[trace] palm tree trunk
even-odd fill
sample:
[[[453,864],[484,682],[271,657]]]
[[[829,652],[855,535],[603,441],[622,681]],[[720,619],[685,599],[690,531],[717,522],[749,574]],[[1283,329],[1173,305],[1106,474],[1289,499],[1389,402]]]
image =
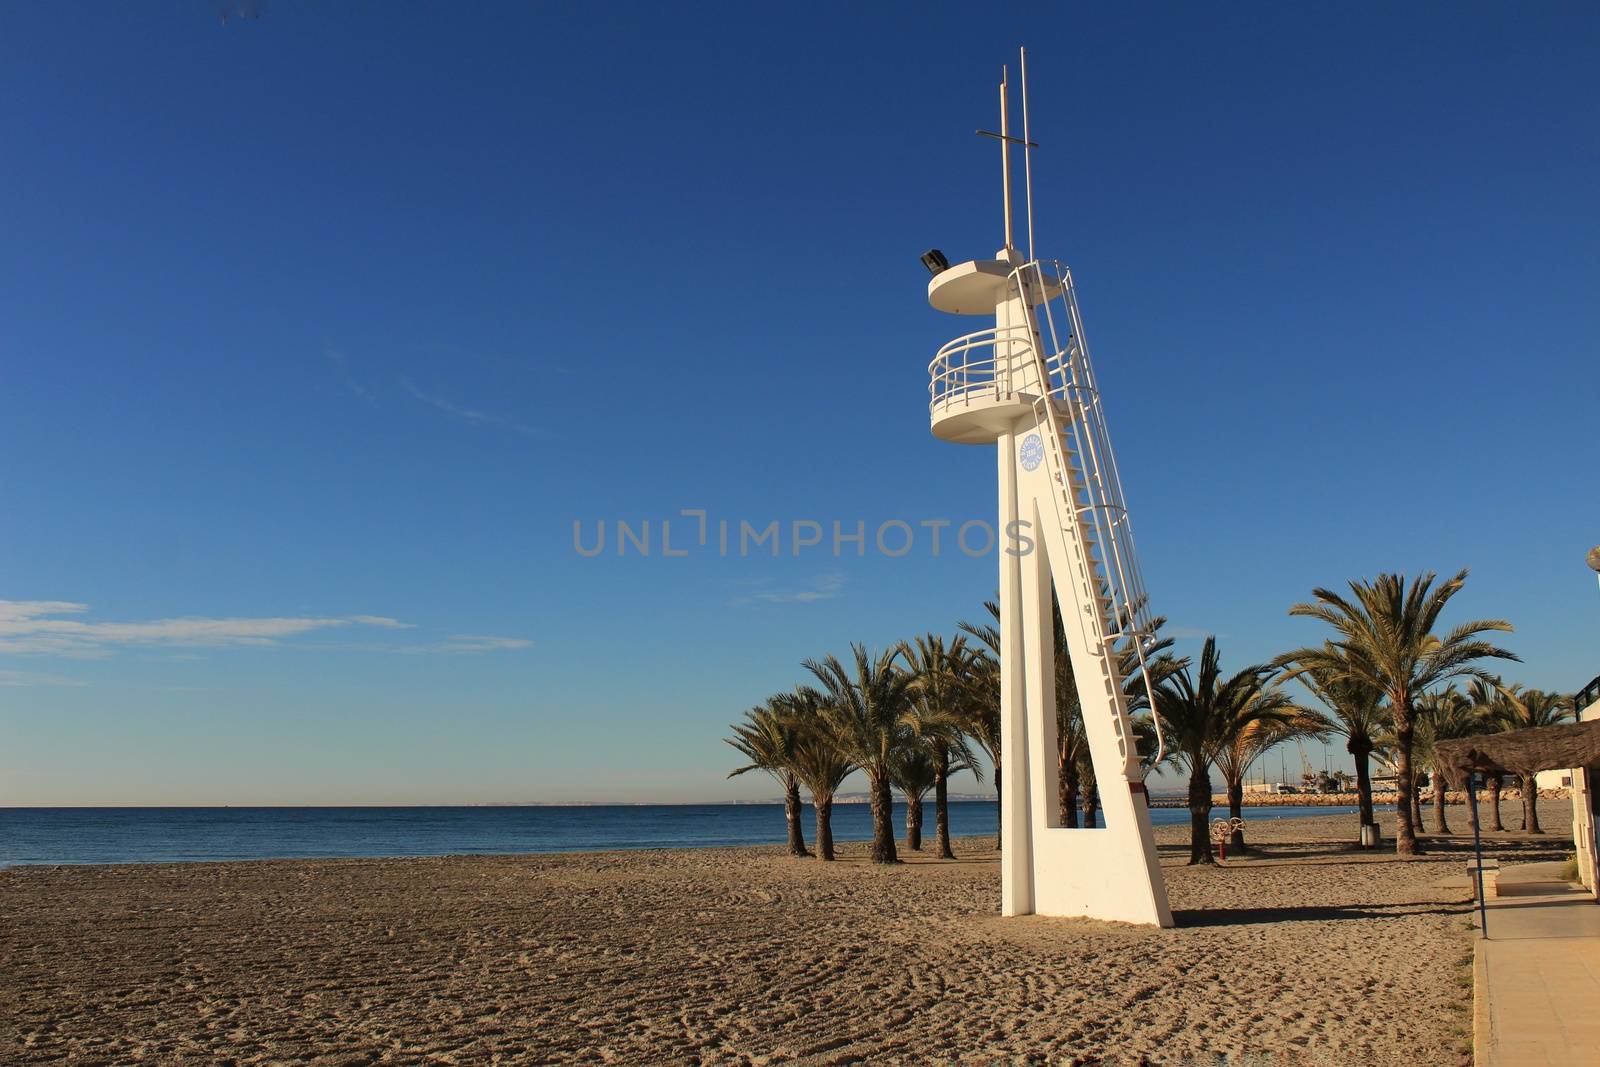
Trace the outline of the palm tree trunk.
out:
[[[1420,833],[1423,825],[1423,817],[1421,801],[1421,785],[1414,779],[1411,797],[1412,820],[1414,828]]]
[[[802,816],[803,812],[798,781],[794,774],[786,775],[785,809],[788,834],[788,848],[791,855],[797,857],[806,857],[810,855],[805,845],[803,834]]]
[[[1395,712],[1397,751],[1396,765],[1397,787],[1396,813],[1397,817],[1396,850],[1398,855],[1408,856],[1421,854],[1416,835],[1416,824],[1413,817],[1414,783],[1412,757],[1414,723],[1407,693],[1397,693],[1391,702]]]
[[[1242,823],[1242,777],[1227,783],[1227,794],[1230,818],[1239,820],[1238,828],[1232,831],[1229,847],[1241,853],[1247,850]]]
[[[1201,766],[1191,771],[1188,789],[1188,805],[1191,817],[1191,852],[1189,864],[1211,864],[1215,862],[1208,830],[1208,825],[1212,802],[1208,768]]]
[[[833,861],[835,857],[831,827],[831,813],[833,801],[832,794],[822,797],[813,795],[813,802],[815,811],[817,854],[823,861]]]
[[[1058,815],[1060,824],[1064,827],[1075,829],[1078,825],[1078,808],[1080,801],[1078,776],[1071,760],[1058,761]]]
[[[907,847],[913,851],[921,851],[923,818],[923,796],[907,793],[906,834]]]
[[[1083,791],[1081,806],[1083,818],[1082,824],[1084,828],[1091,829],[1096,828],[1098,807],[1098,790],[1097,785],[1091,785]]]
[[[954,859],[949,835],[948,782],[949,755],[947,746],[937,743],[934,747],[935,779],[935,816],[936,854],[939,859]]]
[[[874,828],[874,837],[872,853],[872,862],[882,864],[899,863],[892,825],[892,799],[889,776],[886,770],[872,777],[870,784],[870,805]]]
[[[1433,822],[1433,831],[1438,834],[1449,834],[1450,830],[1447,824],[1445,812],[1446,796],[1446,785],[1444,777],[1439,767],[1435,766],[1432,772]]]
[[[1490,830],[1496,832],[1504,832],[1500,805],[1503,780],[1501,775],[1490,775],[1488,781],[1488,786],[1491,814],[1491,823]]]
[[[1353,755],[1355,769],[1360,823],[1361,826],[1375,825],[1375,818],[1369,764],[1369,758],[1372,746],[1370,740],[1364,737],[1359,739],[1350,739],[1346,749]]]
[[[1543,834],[1539,823],[1537,808],[1537,784],[1535,775],[1522,775],[1521,780],[1521,786],[1523,809],[1523,830],[1528,833]]]

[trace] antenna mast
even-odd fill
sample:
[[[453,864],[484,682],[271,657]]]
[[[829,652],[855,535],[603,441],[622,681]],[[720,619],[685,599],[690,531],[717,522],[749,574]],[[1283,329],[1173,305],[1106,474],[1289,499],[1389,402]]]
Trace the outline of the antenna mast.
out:
[[[1025,49],[1022,55],[1024,137],[1018,138],[1012,137],[1009,132],[1008,69],[1003,66],[1000,87],[1000,110],[1001,114],[1000,133],[979,129],[976,134],[994,138],[1000,142],[1002,151],[1003,207],[1005,248],[1009,251],[1014,250],[1011,185],[1010,145],[1015,144],[1023,146],[1025,155],[1025,180],[1026,184],[1029,258],[1033,257],[1033,238],[1031,184],[1031,158],[1027,152],[1038,146],[1027,138],[1027,107],[1025,61]]]
[[[1034,238],[1031,172],[1031,152],[1033,145],[1030,138],[1028,115],[1028,96],[1025,47],[1019,46],[1023,124],[1026,217],[1029,261],[1034,261]],[[1008,226],[1009,224],[1009,200],[1008,202]]]
[[[1002,153],[1004,231],[1004,247],[1009,251],[1013,246],[1011,195],[1010,143],[1008,113],[1008,69],[1003,65],[1000,87],[1000,114],[1001,120],[1000,141]]]

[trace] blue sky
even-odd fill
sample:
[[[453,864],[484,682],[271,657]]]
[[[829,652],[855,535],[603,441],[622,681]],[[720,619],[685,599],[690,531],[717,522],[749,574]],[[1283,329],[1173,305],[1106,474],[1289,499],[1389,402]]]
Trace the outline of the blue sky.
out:
[[[800,659],[953,627],[995,589],[995,561],[945,553],[750,556],[578,556],[571,524],[672,519],[685,507],[753,524],[991,518],[993,452],[939,443],[926,431],[926,363],[940,343],[970,326],[927,308],[921,250],[984,256],[1000,245],[996,151],[971,131],[995,124],[995,78],[1020,41],[1030,46],[1039,250],[1074,264],[1153,601],[1191,652],[1212,631],[1235,668],[1321,636],[1285,610],[1313,587],[1390,569],[1474,569],[1454,615],[1510,618],[1516,681],[1571,692],[1600,670],[1600,594],[1581,557],[1600,537],[1597,471],[1600,13],[1580,5],[1073,7],[974,18],[971,5],[736,5],[340,6],[263,2],[258,19],[220,18],[228,5],[10,5],[0,23],[0,597],[17,603],[0,613],[0,804],[702,800],[772,795],[769,782],[735,779],[721,734],[745,707],[802,679]]]

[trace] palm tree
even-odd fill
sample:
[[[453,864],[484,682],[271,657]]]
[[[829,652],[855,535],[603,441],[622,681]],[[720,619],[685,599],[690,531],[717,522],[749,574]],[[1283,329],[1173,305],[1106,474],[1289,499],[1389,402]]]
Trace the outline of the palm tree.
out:
[[[933,760],[926,747],[914,744],[904,747],[895,753],[891,773],[893,782],[902,792],[906,800],[906,847],[912,851],[921,851],[924,796],[933,787],[935,774]]]
[[[1080,702],[1058,598],[1052,593],[1053,636],[1057,732],[1057,797],[1059,822],[1066,827],[1078,827],[1080,810],[1086,827],[1094,827],[1098,805],[1097,782],[1082,720]],[[997,625],[962,622],[959,628],[980,642],[971,671],[979,692],[973,703],[974,728],[967,734],[984,749],[994,767],[997,794],[1001,785],[999,682],[1000,637]],[[1149,705],[1143,676],[1139,668],[1139,653],[1130,640],[1125,640],[1117,652],[1128,714],[1135,716]],[[1153,685],[1184,662],[1168,654],[1174,639],[1156,637],[1166,619],[1159,617],[1152,621],[1144,650],[1144,659]],[[991,600],[984,605],[987,614],[998,622],[999,606]]]
[[[1485,721],[1468,698],[1452,686],[1427,695],[1418,699],[1418,738],[1420,752],[1431,766],[1433,817],[1432,833],[1450,834],[1445,812],[1447,784],[1442,766],[1437,757],[1435,746],[1437,742],[1461,738],[1484,732]]]
[[[1064,627],[1056,604],[1056,646],[1058,737],[1063,750],[1057,790],[1078,796],[1084,828],[1096,827],[1099,802],[1098,783],[1088,742]],[[1117,650],[1117,670],[1121,679],[1125,708],[1136,727],[1149,707],[1148,692],[1143,671],[1149,671],[1151,690],[1164,678],[1189,661],[1170,655],[1174,639],[1158,635],[1166,620],[1158,616],[1151,621],[1144,647],[1143,666],[1132,636],[1124,638]],[[1077,816],[1064,810],[1062,814],[1063,826],[1078,826]],[[1070,696],[1063,700],[1063,685]]]
[[[1469,681],[1466,696],[1475,713],[1483,723],[1486,732],[1493,732],[1507,728],[1504,724],[1510,719],[1511,713],[1505,689],[1499,679],[1484,680],[1475,678]],[[1498,774],[1486,775],[1486,783],[1490,806],[1490,831],[1504,832],[1500,805],[1503,776]]]
[[[992,624],[974,624],[963,621],[958,626],[964,633],[975,638],[981,646],[973,650],[973,657],[968,666],[964,687],[966,699],[963,733],[983,750],[993,770],[997,809],[996,846],[1000,844],[1001,809],[1003,805],[1002,786],[1002,748],[1000,662],[1001,645],[998,627]],[[989,601],[983,605],[990,616],[998,619],[999,609],[995,602]]]
[[[1078,828],[1080,809],[1088,825],[1092,826],[1098,802],[1097,784],[1082,713],[1082,704],[1079,695],[1059,599],[1052,594],[1052,617],[1055,717],[1057,740],[1057,818],[1062,827]]]
[[[813,688],[801,686],[785,701],[797,722],[798,732],[791,761],[793,772],[810,793],[815,817],[817,854],[823,861],[833,861],[835,857],[831,827],[831,817],[834,795],[847,777],[856,769],[855,765],[839,751],[822,716],[824,697]]]
[[[892,823],[892,771],[895,757],[911,736],[903,720],[911,700],[911,677],[894,666],[898,650],[891,649],[873,658],[862,644],[852,644],[853,664],[848,668],[832,655],[822,660],[805,660],[804,665],[821,683],[824,702],[821,714],[840,753],[858,766],[868,777],[870,805],[874,828],[872,862],[885,864],[898,862]]]
[[[1264,699],[1274,667],[1266,664],[1252,665],[1223,680],[1214,636],[1206,638],[1196,677],[1186,665],[1170,674],[1156,691],[1156,712],[1161,718],[1172,759],[1189,772],[1188,803],[1191,819],[1191,865],[1215,862],[1208,830],[1212,794],[1209,776],[1216,754],[1253,723],[1260,721],[1288,722],[1293,716],[1276,698]]]
[[[1422,778],[1424,773],[1420,768],[1426,765],[1431,758],[1431,750],[1422,731],[1421,705],[1424,698],[1419,696],[1415,713],[1417,728],[1413,736],[1412,759],[1414,769],[1410,791],[1402,798],[1409,811],[1413,826],[1419,834],[1422,830],[1423,819],[1421,801]],[[1374,738],[1374,755],[1393,772],[1398,762],[1399,742],[1392,720],[1381,726]],[[1397,806],[1403,802],[1397,783],[1396,802]]]
[[[1317,603],[1300,603],[1290,607],[1290,615],[1320,619],[1335,629],[1338,638],[1323,647],[1299,649],[1280,658],[1279,663],[1293,663],[1294,675],[1321,668],[1334,678],[1359,681],[1384,693],[1389,702],[1395,730],[1398,795],[1396,844],[1399,855],[1419,854],[1411,806],[1406,801],[1413,791],[1412,747],[1415,727],[1415,699],[1429,689],[1458,677],[1490,677],[1476,662],[1485,658],[1518,659],[1515,655],[1479,637],[1487,631],[1510,632],[1512,625],[1502,620],[1473,620],[1455,627],[1442,637],[1432,632],[1447,602],[1465,585],[1466,569],[1434,589],[1435,573],[1428,572],[1408,585],[1403,575],[1383,572],[1375,581],[1350,581],[1351,599],[1322,587],[1312,591]]]
[[[1254,718],[1216,749],[1214,762],[1223,779],[1231,819],[1242,820],[1243,783],[1251,765],[1268,751],[1280,743],[1303,738],[1322,739],[1335,729],[1335,724],[1321,712],[1297,706],[1281,688],[1267,684],[1255,696]],[[1232,832],[1229,848],[1243,853],[1247,847],[1241,822]],[[1283,713],[1287,718],[1265,717],[1266,712]]]
[[[906,727],[927,749],[931,760],[935,806],[936,853],[940,859],[954,859],[949,834],[948,781],[951,773],[968,768],[982,781],[963,731],[968,728],[974,655],[967,648],[964,637],[956,637],[947,645],[943,637],[929,633],[901,646],[898,653],[912,679],[911,703],[904,717]],[[921,799],[919,794],[915,804],[918,843],[909,846],[920,850]],[[908,795],[908,821],[912,814],[912,795],[902,780],[901,787]]]
[[[1078,828],[1080,809],[1086,826],[1093,827],[1098,806],[1097,782],[1082,713],[1082,703],[1079,695],[1059,599],[1052,591],[1052,623],[1055,713],[1057,740],[1057,812],[1059,824],[1068,828]]]
[[[730,772],[731,777],[753,770],[764,771],[783,784],[785,795],[785,809],[789,853],[797,857],[809,856],[804,840],[801,819],[802,810],[794,758],[799,731],[797,722],[787,702],[787,695],[778,695],[768,699],[765,705],[747,710],[745,723],[732,725],[733,736],[725,740],[751,762]]]
[[[1384,722],[1390,718],[1379,690],[1347,674],[1324,668],[1310,667],[1298,673],[1298,678],[1331,713],[1330,731],[1346,736],[1346,750],[1353,758],[1360,826],[1375,825],[1370,768],[1370,759],[1375,748],[1374,738]],[[1322,650],[1325,656],[1336,660],[1342,653],[1331,643],[1326,643]],[[1294,666],[1280,657],[1279,664]]]
[[[926,793],[936,785],[936,764],[931,743],[913,741],[898,750],[893,761],[892,772],[894,784],[903,792],[907,803],[906,826],[906,842],[909,849],[920,852],[922,845],[923,803]],[[964,754],[957,753],[949,769],[955,771],[971,769]],[[944,838],[945,851],[939,858],[955,858],[948,850],[948,828],[946,823]]]
[[[1569,697],[1534,689],[1518,691],[1513,687],[1507,690],[1511,715],[1509,728],[1517,729],[1540,727],[1559,724],[1567,719],[1569,710]],[[1528,773],[1521,775],[1520,785],[1523,807],[1523,831],[1539,835],[1543,832],[1538,821],[1536,775]]]
[[[1097,783],[1065,627],[1058,598],[1052,592],[1052,620],[1057,740],[1057,794],[1058,820],[1063,827],[1078,828],[1081,811],[1084,827],[1094,828],[1098,806]],[[1131,640],[1126,638],[1118,651],[1118,667],[1128,714],[1135,715],[1149,705],[1138,653]],[[1145,646],[1145,662],[1155,684],[1178,663],[1167,653],[1174,640],[1155,636],[1166,620],[1159,617],[1152,622]],[[998,610],[990,604],[991,614]]]
[[[1081,703],[1074,692],[1064,700],[1058,689],[1057,708],[1057,819],[1063,827],[1078,828],[1081,809],[1084,819],[1092,820],[1098,807],[1097,784],[1081,712]]]

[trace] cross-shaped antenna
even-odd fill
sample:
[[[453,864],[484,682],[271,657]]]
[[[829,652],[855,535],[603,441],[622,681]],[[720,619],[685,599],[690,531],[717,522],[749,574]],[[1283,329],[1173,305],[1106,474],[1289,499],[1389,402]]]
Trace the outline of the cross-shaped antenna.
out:
[[[1005,248],[1013,249],[1010,161],[1009,149],[1012,144],[1024,147],[1025,192],[1028,238],[1028,254],[1030,262],[1034,256],[1031,184],[1031,157],[1028,151],[1039,146],[1028,138],[1028,109],[1025,48],[1019,48],[1021,68],[1024,135],[1021,139],[1010,135],[1008,113],[1008,69],[1003,66],[1000,87],[1001,132],[977,130],[976,134],[1000,141],[1002,152],[1003,201]]]
[[[1040,146],[1037,143],[991,131],[981,130],[976,130],[977,134],[1005,141],[1011,144],[1022,145],[1029,148],[1035,148]]]

